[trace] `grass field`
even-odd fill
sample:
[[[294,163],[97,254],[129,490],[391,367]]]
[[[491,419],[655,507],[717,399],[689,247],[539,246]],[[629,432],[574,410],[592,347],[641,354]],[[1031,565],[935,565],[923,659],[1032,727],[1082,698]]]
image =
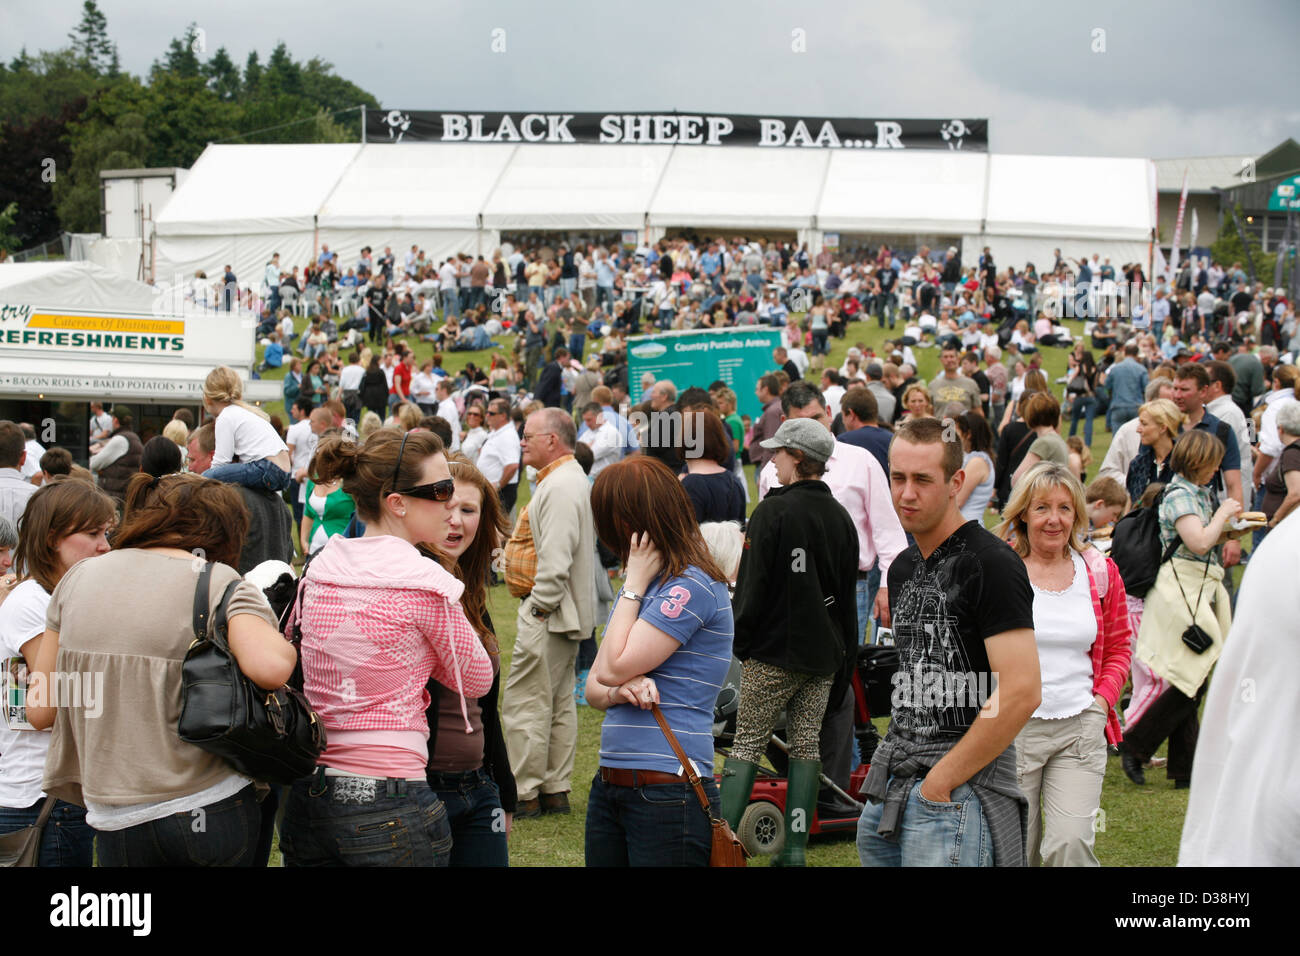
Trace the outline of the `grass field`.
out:
[[[1147,771],[1148,786],[1138,788],[1126,779],[1116,758],[1110,758],[1102,796],[1096,852],[1104,866],[1174,866],[1189,792],[1174,790],[1161,771]],[[602,712],[584,707],[578,707],[579,743],[571,796],[572,814],[517,822],[510,842],[511,864],[518,866],[582,866],[586,799],[596,768]],[[491,590],[489,607],[501,642],[503,679],[508,670],[515,637],[515,615],[518,603],[502,585]],[[808,851],[809,866],[858,866],[857,852],[851,836],[813,839]],[[868,323],[853,323],[844,340],[833,340],[827,366],[840,367],[851,344],[871,345],[878,350],[891,333]],[[1100,418],[1095,421],[1090,473],[1094,475],[1109,446],[1110,436]],[[1067,349],[1043,349],[1043,364],[1050,383],[1065,374]],[[454,374],[468,361],[485,366],[491,353],[444,353],[444,367]],[[936,349],[914,349],[920,364],[919,375],[928,382],[940,369]],[[420,359],[431,352],[431,345],[411,340]],[[520,505],[527,501],[527,483],[521,483]],[[508,336],[497,339],[508,352],[513,344]],[[278,405],[267,405],[268,412],[283,411]],[[986,514],[986,525],[994,524],[994,514]],[[748,468],[753,501],[753,468]],[[1077,336],[1082,323],[1071,323]],[[888,721],[877,722],[883,733]],[[282,371],[266,378],[282,378]],[[1054,392],[1060,397],[1061,388],[1054,385]]]

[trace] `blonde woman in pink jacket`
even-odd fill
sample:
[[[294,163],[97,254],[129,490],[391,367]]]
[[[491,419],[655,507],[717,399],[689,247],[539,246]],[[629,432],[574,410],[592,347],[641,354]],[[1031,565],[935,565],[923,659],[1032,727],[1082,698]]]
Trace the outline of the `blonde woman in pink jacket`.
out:
[[[451,573],[420,555],[415,544],[445,539],[454,487],[441,442],[434,434],[380,429],[361,446],[336,438],[323,440],[308,470],[318,482],[340,477],[367,528],[363,538],[332,538],[305,569],[291,623],[299,624],[305,693],[325,724],[329,740],[315,774],[294,784],[285,810],[280,846],[288,866],[448,866],[452,841],[444,807],[427,783],[427,683],[431,677],[459,694],[462,700],[484,696],[493,682],[492,663],[459,603],[464,587]],[[466,715],[465,733],[473,733]]]

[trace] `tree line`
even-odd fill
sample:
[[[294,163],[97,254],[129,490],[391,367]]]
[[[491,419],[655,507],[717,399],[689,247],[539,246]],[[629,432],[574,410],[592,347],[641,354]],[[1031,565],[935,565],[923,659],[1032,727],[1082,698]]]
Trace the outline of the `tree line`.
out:
[[[163,51],[144,78],[123,73],[106,18],[94,0],[84,0],[81,21],[69,34],[66,47],[29,54],[25,48],[8,64],[0,63],[0,249],[19,249],[52,239],[62,232],[98,232],[101,226],[100,169],[191,166],[209,142],[227,140],[243,143],[306,143],[360,141],[360,111],[340,112],[353,106],[379,107],[376,97],[334,73],[332,64],[318,58],[296,61],[283,41],[276,45],[264,63],[254,49],[240,69],[223,46],[208,53],[205,32],[193,23]]]

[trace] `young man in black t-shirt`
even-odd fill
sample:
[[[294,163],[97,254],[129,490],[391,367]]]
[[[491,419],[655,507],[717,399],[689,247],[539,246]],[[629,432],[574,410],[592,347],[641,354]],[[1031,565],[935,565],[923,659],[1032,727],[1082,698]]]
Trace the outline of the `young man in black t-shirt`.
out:
[[[1024,800],[1017,783],[1014,740],[1040,702],[1041,685],[1033,626],[1033,594],[1024,564],[1015,551],[974,522],[962,518],[955,501],[964,481],[961,440],[950,423],[920,418],[901,425],[890,448],[890,492],[903,526],[916,540],[889,568],[888,586],[893,632],[901,660],[893,682],[891,726],[873,759],[865,790],[869,800],[859,821],[858,848],[863,866],[1024,865]]]

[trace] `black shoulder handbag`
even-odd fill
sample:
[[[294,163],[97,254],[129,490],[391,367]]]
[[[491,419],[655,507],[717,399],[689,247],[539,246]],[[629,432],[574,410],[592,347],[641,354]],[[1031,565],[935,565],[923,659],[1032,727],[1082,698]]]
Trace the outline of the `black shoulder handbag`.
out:
[[[227,760],[237,771],[259,781],[287,785],[313,772],[327,741],[323,722],[311,709],[304,695],[286,685],[272,691],[263,690],[241,672],[227,642],[227,605],[238,581],[230,582],[209,622],[209,590],[212,566],[205,563],[196,587],[193,616],[194,639],[184,659],[182,673],[182,701],[178,732],[181,739]]]

